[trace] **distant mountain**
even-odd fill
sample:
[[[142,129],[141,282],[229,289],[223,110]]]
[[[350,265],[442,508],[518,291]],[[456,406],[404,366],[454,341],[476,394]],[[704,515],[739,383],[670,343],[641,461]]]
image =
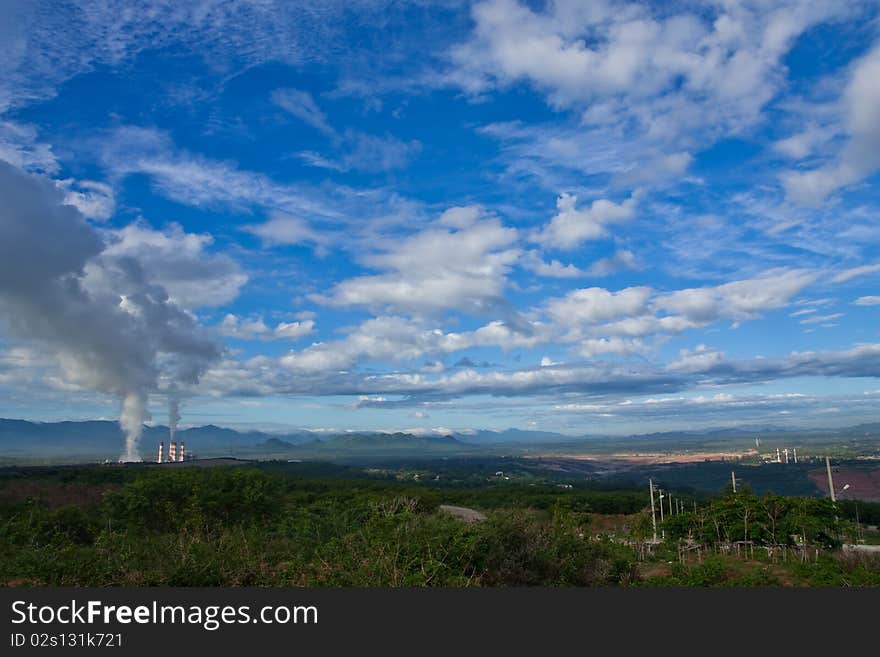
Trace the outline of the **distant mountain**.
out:
[[[581,440],[584,438],[557,433],[510,428],[502,431],[479,430],[472,433],[456,433],[455,437],[461,442],[479,445],[510,443],[557,443]]]
[[[857,440],[880,434],[880,423],[865,424],[835,429],[796,429],[765,426],[745,426],[694,431],[675,431],[623,436],[572,436],[551,432],[524,430],[512,428],[501,431],[483,430],[452,435],[416,435],[408,433],[367,432],[330,435],[315,432],[269,433],[261,431],[242,431],[211,425],[178,430],[176,440],[186,443],[187,452],[201,456],[236,456],[246,458],[261,458],[268,454],[311,459],[341,459],[349,455],[359,458],[388,456],[393,458],[423,455],[471,455],[482,452],[584,449],[589,450],[601,449],[603,445],[621,448],[667,449],[671,447],[693,449],[703,446],[720,447],[736,443],[743,445],[758,435],[765,441],[843,439]],[[14,419],[0,419],[0,459],[50,459],[54,462],[81,462],[116,458],[123,450],[124,437],[117,421],[56,422],[45,423]],[[169,431],[166,426],[145,426],[141,442],[141,455],[151,461],[160,441],[169,442]]]
[[[177,430],[176,441],[186,443],[187,452],[199,455],[227,455],[259,457],[260,453],[302,451],[315,454],[340,452],[437,451],[467,451],[473,447],[450,436],[419,436],[403,433],[357,433],[328,436],[305,432],[284,434],[274,434],[258,431],[239,431],[214,425],[207,425]],[[0,419],[0,457],[23,458],[51,458],[68,460],[116,458],[123,449],[124,435],[116,421],[93,421],[45,423],[11,419]],[[145,426],[140,445],[143,458],[150,460],[156,452],[160,441],[166,442],[166,455],[170,439],[168,426]]]
[[[287,450],[295,447],[295,444],[278,438],[271,438],[258,445],[268,450]]]
[[[404,433],[359,433],[355,434],[341,434],[321,441],[320,446],[326,449],[401,449],[451,447],[467,448],[469,447],[451,435],[441,436],[434,436],[416,435]]]
[[[99,456],[112,459],[121,452],[124,444],[124,435],[116,421],[91,421],[43,423],[12,419],[0,419],[0,456]],[[176,441],[186,443],[188,452],[203,452],[234,451],[253,447],[274,439],[292,446],[309,441],[313,437],[308,434],[294,434],[278,435],[255,431],[241,432],[213,425],[177,430]],[[141,441],[141,451],[145,458],[155,453],[160,441],[168,443],[170,439],[168,427],[160,426],[145,426]]]

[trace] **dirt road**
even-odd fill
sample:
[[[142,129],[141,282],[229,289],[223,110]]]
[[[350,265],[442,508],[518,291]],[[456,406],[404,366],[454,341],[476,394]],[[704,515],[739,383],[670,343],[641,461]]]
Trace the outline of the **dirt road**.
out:
[[[448,513],[467,522],[477,522],[484,521],[487,517],[482,513],[470,508],[448,505],[440,505],[439,509],[443,512]]]

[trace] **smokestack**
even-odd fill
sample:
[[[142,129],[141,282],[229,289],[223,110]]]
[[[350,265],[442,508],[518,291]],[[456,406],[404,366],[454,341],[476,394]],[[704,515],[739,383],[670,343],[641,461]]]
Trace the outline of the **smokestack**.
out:
[[[796,464],[798,463],[797,458],[797,452],[796,448],[793,448],[793,454],[794,464]]]
[[[180,443],[180,448],[178,454],[178,461],[184,461],[185,457],[185,448],[184,443],[182,440]]]
[[[780,450],[777,446],[776,451],[776,461],[777,463],[781,463]]]
[[[784,460],[785,464],[788,464],[789,462],[789,450],[788,448],[784,448]]]
[[[163,441],[160,441],[158,449],[158,456],[157,463],[163,463],[164,443]]]
[[[171,441],[169,447],[169,461],[174,463],[177,459],[176,442]]]

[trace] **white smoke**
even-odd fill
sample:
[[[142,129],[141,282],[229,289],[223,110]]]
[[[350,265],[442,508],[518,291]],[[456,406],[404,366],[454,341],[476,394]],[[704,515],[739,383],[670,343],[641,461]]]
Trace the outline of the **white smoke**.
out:
[[[8,332],[23,339],[40,341],[57,360],[66,381],[80,387],[116,395],[122,402],[120,424],[126,435],[125,460],[139,460],[138,443],[147,415],[148,396],[159,389],[160,378],[168,386],[194,385],[207,367],[220,357],[220,348],[195,321],[194,317],[173,303],[164,288],[148,280],[139,262],[130,256],[105,254],[105,243],[74,206],[65,205],[63,192],[48,178],[24,172],[0,160],[0,320]]]
[[[168,420],[169,424],[170,440],[174,441],[177,430],[181,417],[179,410],[179,400],[172,396],[168,400],[169,408],[169,416]]]
[[[133,392],[126,395],[123,400],[120,415],[120,424],[126,437],[125,451],[122,456],[122,460],[128,462],[140,462],[142,459],[139,452],[139,443],[143,430],[143,421],[149,418],[146,409],[146,397],[138,393]]]

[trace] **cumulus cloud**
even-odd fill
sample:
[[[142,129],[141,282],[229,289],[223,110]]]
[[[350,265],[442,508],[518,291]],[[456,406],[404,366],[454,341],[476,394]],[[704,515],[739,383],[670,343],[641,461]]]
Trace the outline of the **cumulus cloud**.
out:
[[[544,261],[537,251],[528,251],[520,264],[525,268],[537,275],[542,277],[563,279],[570,278],[581,278],[588,274],[571,263],[566,264],[554,259],[549,262]]]
[[[631,198],[619,204],[605,199],[594,200],[588,208],[577,209],[577,196],[564,193],[557,200],[557,214],[552,218],[550,223],[535,236],[535,240],[546,247],[569,250],[577,247],[586,241],[598,239],[608,235],[607,226],[628,220],[633,216],[635,201]]]
[[[596,287],[572,290],[565,297],[552,299],[547,304],[547,312],[555,321],[566,325],[597,324],[643,314],[647,309],[647,303],[653,292],[649,287],[629,287],[616,292]]]
[[[719,285],[662,292],[643,286],[625,288],[617,291],[596,287],[576,289],[561,297],[551,298],[545,302],[543,309],[551,320],[549,331],[562,341],[570,343],[582,343],[581,352],[586,355],[602,353],[634,354],[645,351],[645,344],[637,339],[649,336],[660,337],[706,326],[722,320],[744,321],[757,319],[766,312],[785,306],[817,276],[814,272],[802,270],[773,270],[755,278],[733,281]]]
[[[154,230],[141,221],[107,233],[109,242],[103,254],[108,257],[134,259],[139,263],[148,281],[159,285],[167,292],[172,302],[184,308],[192,309],[225,305],[237,297],[241,288],[247,283],[248,277],[234,260],[227,255],[211,253],[209,249],[213,241],[212,235],[206,234],[187,233],[177,224],[170,224],[163,230]]]
[[[316,373],[337,370],[347,370],[364,361],[382,361],[405,362],[429,356],[437,356],[476,347],[499,347],[503,349],[522,347],[529,348],[540,344],[547,339],[542,333],[540,325],[533,326],[529,334],[514,330],[502,321],[493,321],[472,331],[446,332],[422,320],[391,316],[380,316],[365,321],[347,330],[345,338],[328,342],[319,342],[299,351],[291,351],[280,360],[281,364],[290,370]],[[443,371],[442,364],[432,362],[432,366],[420,368],[424,372]]]
[[[443,216],[431,226],[411,236],[389,244],[377,252],[363,255],[359,259],[364,266],[384,272],[379,274],[355,277],[340,282],[325,295],[314,295],[314,301],[332,306],[345,307],[363,306],[376,309],[416,315],[432,314],[445,311],[458,311],[479,315],[505,310],[507,306],[504,296],[507,277],[521,250],[515,246],[518,236],[516,229],[505,227],[495,216],[481,216],[475,207],[466,212],[456,210]],[[455,226],[449,226],[449,216],[454,216]],[[461,223],[469,216],[468,223]]]
[[[722,319],[743,320],[754,319],[764,312],[785,306],[797,294],[815,280],[816,273],[808,270],[787,269],[769,271],[755,278],[731,282],[716,286],[684,289],[660,296],[656,303],[658,308],[668,312],[678,314],[697,324],[703,324]]]
[[[542,94],[553,108],[581,111],[584,124],[640,134],[648,142],[674,148],[679,168],[691,158],[681,147],[694,148],[725,134],[734,133],[756,123],[764,106],[783,85],[785,57],[795,40],[812,26],[855,10],[841,3],[796,0],[780,3],[720,3],[698,11],[687,2],[661,7],[629,2],[556,2],[537,9],[515,0],[489,0],[472,5],[473,33],[451,51],[452,70],[446,80],[475,95],[525,82]]]

